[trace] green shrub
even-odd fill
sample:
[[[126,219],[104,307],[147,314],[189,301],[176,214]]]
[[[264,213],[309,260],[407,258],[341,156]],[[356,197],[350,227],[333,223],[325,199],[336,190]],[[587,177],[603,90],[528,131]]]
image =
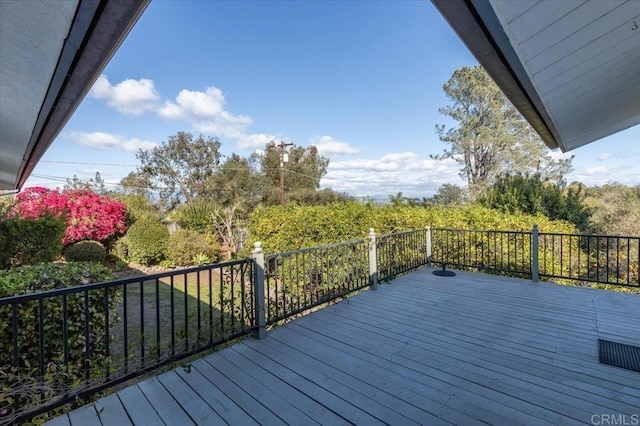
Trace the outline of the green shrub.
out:
[[[206,254],[202,253],[197,253],[192,259],[192,265],[197,266],[201,266],[207,264],[211,262],[211,259]]]
[[[128,255],[128,245],[126,236],[123,236],[114,241],[110,248],[109,253],[112,256],[118,259],[125,261],[129,258]]]
[[[62,249],[62,240],[66,227],[63,218],[46,217],[35,219],[22,219],[16,217],[0,220],[0,270],[15,266],[35,264],[41,262],[50,262],[55,260],[60,256]]]
[[[378,235],[412,229],[420,229],[426,226],[447,228],[489,230],[531,231],[533,224],[538,224],[541,232],[576,233],[576,227],[564,221],[553,221],[542,215],[528,215],[520,213],[506,213],[479,206],[455,208],[441,206],[423,207],[401,206],[379,206],[354,202],[348,202],[317,206],[301,206],[293,204],[258,208],[251,213],[249,220],[250,236],[241,254],[249,255],[255,241],[260,241],[265,252],[272,253],[350,240],[356,238],[363,238],[367,235],[369,228],[373,227]]]
[[[157,219],[151,216],[147,216],[139,219],[130,227],[127,233],[127,243],[129,260],[144,265],[156,265],[166,257],[164,253],[166,244],[169,238],[169,232],[165,226]]]
[[[40,306],[39,301],[25,301],[16,303],[17,315],[13,315],[12,305],[0,305],[0,314],[4,321],[0,321],[0,387],[3,391],[3,405],[14,400],[17,404],[5,406],[9,411],[1,419],[7,419],[14,415],[10,410],[15,406],[25,410],[41,404],[46,400],[70,391],[93,377],[102,377],[108,369],[107,343],[112,339],[106,333],[106,322],[112,330],[117,321],[117,308],[121,300],[119,288],[111,288],[68,294],[64,299],[60,296],[44,298]],[[87,283],[109,280],[112,276],[109,269],[97,263],[75,262],[66,264],[43,264],[17,267],[7,271],[0,271],[0,297],[27,294],[48,290],[79,286]],[[14,339],[18,344],[18,364],[14,366]],[[40,335],[44,341],[43,365],[40,360]],[[89,307],[89,316],[85,318],[85,296]],[[88,343],[85,338],[85,326],[89,326]],[[14,317],[17,322],[17,336],[14,336]],[[65,349],[66,341],[67,363],[64,357]],[[39,327],[41,315],[43,327]],[[66,329],[63,321],[66,317]]]
[[[182,228],[200,232],[205,232],[212,229],[215,224],[215,211],[216,207],[213,202],[205,199],[198,198],[188,203],[179,205],[178,207],[171,212],[171,219],[175,220]]]
[[[164,269],[172,269],[176,268],[176,264],[173,261],[166,259],[162,261],[161,261],[158,266]]]
[[[198,263],[202,263],[203,257],[207,259],[206,263],[217,258],[218,252],[207,239],[205,235],[189,230],[181,229],[168,238],[166,250],[166,258],[178,266],[189,266],[194,264],[194,259],[199,255],[203,255],[198,258]]]
[[[106,257],[106,249],[99,241],[84,240],[73,244],[65,248],[63,253],[66,260],[76,262],[83,261],[103,263]]]

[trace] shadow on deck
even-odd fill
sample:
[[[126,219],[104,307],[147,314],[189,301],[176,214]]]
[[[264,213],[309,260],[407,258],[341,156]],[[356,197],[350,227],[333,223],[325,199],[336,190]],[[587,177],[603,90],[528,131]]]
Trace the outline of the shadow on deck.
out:
[[[265,340],[250,339],[127,388],[46,423],[50,425],[135,424],[323,424],[584,424],[597,424],[605,414],[630,422],[640,417],[640,373],[598,363],[598,337],[640,346],[640,296],[465,272],[451,278],[433,276],[427,267],[383,285],[376,291],[367,291],[270,331]]]

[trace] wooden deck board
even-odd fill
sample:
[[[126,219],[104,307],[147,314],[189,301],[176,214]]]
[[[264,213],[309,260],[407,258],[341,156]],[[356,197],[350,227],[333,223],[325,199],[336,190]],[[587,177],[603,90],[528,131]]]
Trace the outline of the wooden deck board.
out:
[[[146,398],[144,394],[138,386],[134,385],[126,388],[118,392],[117,394],[133,424],[142,426],[151,425],[160,425],[164,423],[158,414],[156,410]]]
[[[190,425],[194,424],[188,414],[184,411],[180,405],[156,377],[151,379],[140,382],[138,386],[163,421],[167,424],[171,424]]]
[[[193,368],[189,370],[181,369],[166,373],[158,378],[180,403],[183,408],[192,418],[196,424],[221,424],[225,422],[232,424],[254,425],[258,423],[252,418],[197,370]],[[183,383],[189,385],[184,387]]]
[[[105,425],[120,425],[124,426],[131,425],[132,423],[117,395],[118,394],[111,394],[95,402],[96,411],[98,411],[101,422]]]
[[[145,381],[49,422],[53,425],[101,420],[103,424],[178,424],[314,424],[516,424],[588,424],[593,414],[640,414],[640,374],[598,363],[597,338],[604,338],[640,346],[640,296],[463,272],[451,278],[433,276],[427,267],[380,286],[379,290],[365,292],[269,331],[265,340],[250,339],[191,363],[190,370],[182,367]]]
[[[69,415],[70,424],[73,426],[101,426],[102,424],[99,417],[94,405],[90,404],[73,411]]]
[[[563,400],[568,403],[576,397],[580,399],[575,402],[580,406],[584,404],[581,400],[589,401],[589,404],[597,403],[606,408],[621,412],[629,412],[635,407],[640,405],[640,399],[628,397],[624,398],[610,398],[611,392],[601,393],[599,387],[592,386],[583,388],[577,383],[568,384],[556,381],[552,375],[546,375],[545,367],[534,371],[530,368],[523,368],[517,365],[509,365],[500,357],[479,357],[477,347],[465,347],[457,342],[450,345],[442,344],[435,344],[432,340],[424,341],[412,337],[410,332],[400,329],[394,331],[397,335],[411,337],[406,347],[406,353],[416,357],[427,357],[434,358],[434,361],[451,363],[455,359],[454,366],[461,362],[474,374],[488,376],[495,380],[512,379],[526,386],[528,391],[534,391],[539,388],[544,392],[550,391],[564,393]],[[349,323],[360,330],[362,337],[366,339],[366,332],[374,329],[377,334],[382,327],[393,328],[392,324],[384,323],[378,318],[366,317],[366,322],[360,322],[354,317],[341,316],[338,321]]]

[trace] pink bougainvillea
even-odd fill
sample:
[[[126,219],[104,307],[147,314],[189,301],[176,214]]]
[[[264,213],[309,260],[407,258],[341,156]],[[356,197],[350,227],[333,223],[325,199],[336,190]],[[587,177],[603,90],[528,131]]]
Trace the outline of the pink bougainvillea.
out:
[[[107,196],[97,194],[87,189],[61,191],[38,187],[34,187],[25,190],[17,195],[18,202],[11,213],[23,218],[37,218],[45,215],[64,216],[67,226],[62,243],[66,245],[83,240],[90,240],[103,241],[111,237],[123,234],[127,231],[126,220],[126,208],[124,204]]]

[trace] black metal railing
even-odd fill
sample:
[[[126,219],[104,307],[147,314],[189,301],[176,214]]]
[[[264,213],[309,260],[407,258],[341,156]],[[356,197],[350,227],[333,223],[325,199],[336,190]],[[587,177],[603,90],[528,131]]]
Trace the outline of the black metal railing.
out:
[[[253,331],[255,322],[254,297],[252,284],[253,260],[241,260],[157,274],[23,295],[0,299],[0,316],[10,324],[1,338],[9,349],[0,353],[0,378],[3,389],[12,389],[2,394],[0,423],[25,421],[36,415],[136,376],[170,362],[176,361]]]
[[[431,228],[432,250],[432,260],[434,264],[456,269],[489,273],[523,278],[540,279],[562,283],[571,283],[581,285],[599,284],[632,287],[640,287],[640,237],[630,236],[613,236],[538,232],[536,227],[531,231],[496,231]]]
[[[252,332],[258,337],[264,336],[266,327],[367,287],[377,288],[377,284],[430,263],[451,268],[528,278],[583,284],[597,283],[640,288],[640,237],[539,233],[536,227],[529,231],[478,231],[428,227],[424,229],[376,236],[372,229],[368,238],[330,245],[265,255],[257,242],[252,258],[102,283],[98,283],[0,299],[0,340],[3,344],[0,354],[0,423],[21,422],[61,405],[95,393],[115,384]]]
[[[491,273],[526,278],[532,278],[532,232],[512,231],[496,231],[466,230],[443,228],[431,228],[432,248],[432,260],[434,264],[456,269]]]
[[[366,238],[347,242],[269,255],[265,257],[264,280],[266,325],[269,325],[363,288],[369,285],[368,246]]]
[[[405,273],[425,265],[430,262],[429,253],[429,230],[415,230],[393,233],[380,236],[376,238],[377,270],[379,281],[387,281],[396,277],[401,274]]]
[[[587,284],[592,283],[621,286],[640,287],[640,276],[639,272],[640,258],[640,237],[575,234],[540,233],[539,240],[539,250],[540,276],[550,280],[560,280]]]

